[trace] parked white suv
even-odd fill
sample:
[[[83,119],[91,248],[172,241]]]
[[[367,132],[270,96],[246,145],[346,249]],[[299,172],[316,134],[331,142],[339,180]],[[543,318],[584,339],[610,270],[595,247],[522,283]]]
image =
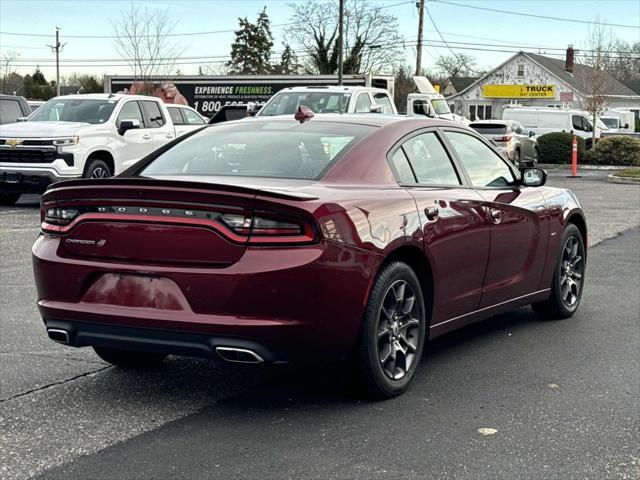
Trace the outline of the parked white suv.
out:
[[[165,104],[155,97],[111,94],[86,94],[56,97],[41,106],[23,122],[0,126],[0,198],[3,203],[15,203],[22,193],[43,191],[51,182],[78,177],[93,178],[109,177],[121,172],[154,150],[169,142],[177,136]]]
[[[388,91],[384,89],[371,87],[337,86],[309,86],[305,87],[292,87],[281,90],[271,97],[267,103],[258,112],[256,116],[294,115],[299,106],[303,105],[311,109],[315,114],[328,113],[369,113],[374,112],[378,113],[397,114],[397,109]]]

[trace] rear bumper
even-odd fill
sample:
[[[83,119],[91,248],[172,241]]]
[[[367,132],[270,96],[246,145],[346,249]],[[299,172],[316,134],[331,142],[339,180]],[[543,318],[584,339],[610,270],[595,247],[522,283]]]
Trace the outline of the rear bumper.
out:
[[[60,238],[41,235],[33,246],[33,260],[40,313],[46,323],[53,321],[68,322],[71,326],[93,324],[116,329],[137,328],[141,334],[153,332],[152,343],[165,336],[168,343],[178,333],[204,335],[208,340],[199,342],[200,347],[174,353],[190,355],[203,350],[202,345],[213,345],[213,339],[228,338],[257,343],[275,354],[269,356],[281,361],[328,361],[344,359],[350,352],[358,334],[372,279],[382,260],[381,256],[335,242],[295,248],[248,248],[240,260],[226,268],[179,267],[152,265],[137,265],[66,256],[60,247]],[[149,284],[157,285],[154,297],[181,297],[164,308],[151,307],[147,298],[138,302],[135,292],[107,291],[99,298],[94,295],[96,286],[105,275],[135,276],[149,279]],[[79,341],[69,342],[73,346],[95,345],[95,335],[82,334]],[[138,335],[131,345],[147,344],[143,336]]]
[[[119,325],[52,319],[44,319],[47,330],[67,332],[68,341],[62,343],[75,347],[93,346],[118,349],[160,353],[213,359],[218,361],[221,357],[217,352],[217,348],[237,348],[254,352],[266,363],[286,363],[285,357],[278,352],[256,341],[238,338],[207,334],[133,327]]]

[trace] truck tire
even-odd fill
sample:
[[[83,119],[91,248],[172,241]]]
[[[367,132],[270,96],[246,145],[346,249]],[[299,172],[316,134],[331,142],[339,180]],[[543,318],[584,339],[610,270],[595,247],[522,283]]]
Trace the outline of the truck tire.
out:
[[[103,160],[99,159],[88,159],[88,166],[85,171],[84,178],[107,178],[112,176],[112,172],[111,172],[109,167]]]
[[[0,205],[13,205],[17,202],[21,195],[20,193],[19,193],[0,192]]]

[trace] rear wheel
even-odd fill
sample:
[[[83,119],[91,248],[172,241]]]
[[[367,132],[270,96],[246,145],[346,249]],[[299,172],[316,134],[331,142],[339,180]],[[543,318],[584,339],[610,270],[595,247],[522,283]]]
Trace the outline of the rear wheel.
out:
[[[403,393],[408,387],[413,378],[422,356],[425,341],[426,321],[424,301],[418,279],[412,269],[403,262],[393,262],[386,266],[379,274],[374,283],[367,306],[354,358],[354,363],[359,382],[365,394],[378,398],[389,398]]]
[[[95,352],[100,358],[109,363],[124,368],[150,368],[158,366],[163,362],[167,355],[163,354],[146,352],[140,352],[99,347],[93,347]]]
[[[517,167],[521,166],[520,165],[521,158],[521,154],[520,149],[516,149],[514,152],[514,162]]]
[[[108,165],[103,160],[97,159],[90,159],[89,164],[85,172],[84,177],[87,178],[107,178],[112,176],[112,173]]]
[[[586,261],[584,242],[579,230],[574,224],[569,224],[563,233],[561,241],[561,250],[558,257],[555,274],[552,282],[550,298],[532,305],[534,312],[540,317],[546,319],[562,319],[570,317],[576,312],[580,302],[584,285]]]
[[[13,205],[17,202],[21,195],[20,193],[19,193],[0,192],[0,205]]]

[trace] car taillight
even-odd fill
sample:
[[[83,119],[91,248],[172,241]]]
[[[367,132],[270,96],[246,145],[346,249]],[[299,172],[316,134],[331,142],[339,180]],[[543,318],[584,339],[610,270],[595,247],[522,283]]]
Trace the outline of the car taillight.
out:
[[[78,210],[69,208],[57,208],[48,208],[44,210],[44,222],[54,225],[66,225],[70,223],[78,214]]]
[[[253,244],[267,244],[284,243],[288,244],[305,243],[309,243],[315,241],[315,235],[314,230],[311,225],[306,222],[292,219],[272,218],[258,215],[254,216],[247,216],[236,214],[226,213],[219,218],[230,228],[239,235],[248,236],[248,243]]]
[[[499,142],[505,143],[510,141],[512,137],[510,136],[502,136],[504,137],[495,138],[494,141]]]

